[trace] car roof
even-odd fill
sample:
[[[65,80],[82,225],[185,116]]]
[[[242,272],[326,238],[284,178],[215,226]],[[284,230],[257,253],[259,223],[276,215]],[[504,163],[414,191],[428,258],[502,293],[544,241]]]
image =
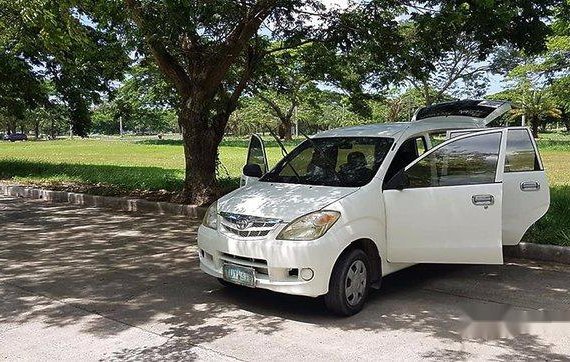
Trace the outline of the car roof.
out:
[[[476,128],[483,128],[486,126],[477,119],[472,119],[465,117],[456,117],[451,116],[447,117],[441,117],[431,118],[419,121],[371,124],[339,128],[316,133],[313,137],[317,138],[332,137],[384,137],[395,138],[404,134],[409,135],[413,134],[428,133],[436,131],[441,131],[453,129]]]
[[[334,129],[318,133],[312,137],[318,138],[325,137],[396,137],[456,129],[475,128],[483,128],[492,121],[511,109],[510,102],[504,101],[478,100],[463,100],[459,101],[447,102],[428,106],[418,109],[410,122],[370,124]]]

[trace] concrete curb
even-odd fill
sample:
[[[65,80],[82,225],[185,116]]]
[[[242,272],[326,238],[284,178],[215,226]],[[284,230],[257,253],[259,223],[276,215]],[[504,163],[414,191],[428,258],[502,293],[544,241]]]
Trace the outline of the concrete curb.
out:
[[[195,206],[163,202],[156,202],[139,199],[132,199],[124,197],[111,197],[61,191],[55,191],[32,187],[16,185],[0,184],[0,194],[9,196],[43,200],[56,203],[67,203],[89,207],[97,207],[130,212],[136,212],[153,214],[182,215],[194,218],[202,218],[208,208]],[[570,247],[525,243],[521,243],[517,246],[504,246],[504,256],[510,257],[570,264]]]
[[[67,203],[89,207],[97,207],[130,212],[135,212],[155,214],[178,215],[182,215],[194,218],[202,218],[206,212],[207,208],[194,205],[188,205],[163,202],[156,202],[139,199],[133,199],[125,197],[120,197],[100,196],[87,194],[62,191],[57,191],[25,186],[0,184],[0,194],[8,196],[36,199],[41,199],[49,202],[60,203]]]
[[[570,247],[552,245],[548,245],[529,243],[521,243],[518,245],[504,247],[504,255],[510,257],[537,260],[570,264]]]

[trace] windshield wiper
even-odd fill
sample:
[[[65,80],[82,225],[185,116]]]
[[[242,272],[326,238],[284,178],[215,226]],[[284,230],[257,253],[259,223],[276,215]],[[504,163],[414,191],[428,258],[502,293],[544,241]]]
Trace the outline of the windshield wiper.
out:
[[[280,140],[271,129],[267,126],[266,127],[266,128],[276,141],[280,147],[283,155],[283,157],[285,157],[289,155],[283,144]],[[291,164],[290,162],[287,162],[287,164],[291,169],[294,173],[299,183],[301,183],[301,179],[298,173],[295,169]]]

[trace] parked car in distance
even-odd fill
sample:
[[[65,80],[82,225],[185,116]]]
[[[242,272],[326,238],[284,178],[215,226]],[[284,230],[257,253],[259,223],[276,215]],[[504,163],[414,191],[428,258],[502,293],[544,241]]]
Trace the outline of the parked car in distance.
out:
[[[13,142],[18,141],[26,141],[28,138],[26,134],[22,133],[13,133],[9,134],[5,134],[3,137],[4,140]]]
[[[256,135],[252,136],[242,179],[242,187],[224,196],[210,206],[198,231],[200,268],[226,285],[237,284],[284,293],[314,297],[323,295],[326,306],[336,314],[351,315],[361,311],[370,288],[379,288],[382,277],[417,263],[503,264],[503,245],[517,245],[529,227],[547,212],[550,200],[548,181],[534,140],[528,127],[491,128],[486,125],[511,109],[509,102],[468,100],[440,104],[420,109],[410,122],[366,125],[324,131],[309,138],[289,153],[272,169],[268,168],[263,140]]]

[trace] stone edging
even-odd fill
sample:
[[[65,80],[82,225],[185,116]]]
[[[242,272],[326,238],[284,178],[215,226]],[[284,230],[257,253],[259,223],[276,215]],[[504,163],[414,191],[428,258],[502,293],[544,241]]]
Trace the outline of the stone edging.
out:
[[[504,255],[510,257],[528,259],[554,262],[570,264],[570,247],[551,245],[547,245],[521,242],[520,245],[504,247]]]
[[[163,202],[156,202],[139,199],[135,199],[124,197],[119,197],[101,196],[79,193],[49,190],[33,187],[14,185],[0,184],[0,195],[19,197],[34,199],[40,199],[51,202],[60,203],[67,203],[89,207],[98,207],[130,212],[150,213],[155,214],[182,215],[194,218],[202,218],[205,213],[207,208],[194,205],[188,205]]]

